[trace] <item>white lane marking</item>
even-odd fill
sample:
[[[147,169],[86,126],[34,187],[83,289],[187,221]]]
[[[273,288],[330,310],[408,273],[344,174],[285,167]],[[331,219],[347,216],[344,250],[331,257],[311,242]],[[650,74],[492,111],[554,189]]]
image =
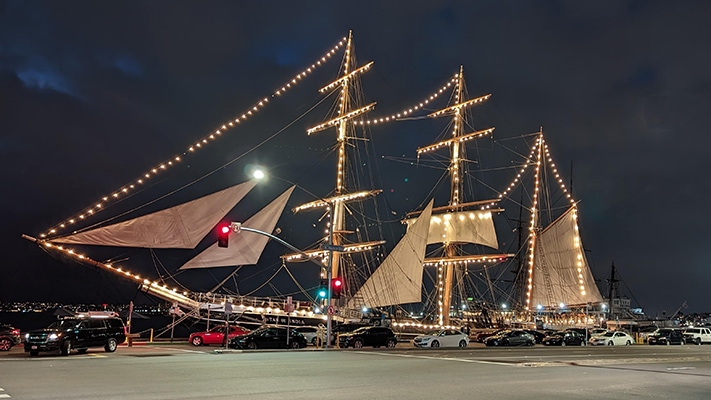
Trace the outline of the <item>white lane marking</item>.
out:
[[[666,369],[669,371],[687,370],[694,370],[697,368],[693,367],[670,367]]]
[[[145,347],[150,347],[151,349],[155,349],[168,350],[177,351],[181,352],[188,353],[207,354],[203,351],[186,349],[177,348],[162,346],[147,346]]]
[[[510,363],[491,361],[480,360],[476,360],[457,358],[442,357],[424,356],[413,355],[395,354],[384,353],[370,352],[357,352],[360,354],[371,354],[396,357],[413,358],[426,359],[437,360],[452,361],[468,363],[486,364],[499,365],[512,366],[516,366],[521,365],[518,363]]]
[[[0,398],[10,398],[11,396],[7,394],[0,394]]]

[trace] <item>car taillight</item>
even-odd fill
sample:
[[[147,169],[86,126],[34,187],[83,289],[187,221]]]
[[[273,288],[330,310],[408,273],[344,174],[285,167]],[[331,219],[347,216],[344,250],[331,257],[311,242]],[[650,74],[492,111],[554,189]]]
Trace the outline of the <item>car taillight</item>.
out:
[[[12,330],[12,335],[20,335],[20,331],[19,329],[16,329]]]

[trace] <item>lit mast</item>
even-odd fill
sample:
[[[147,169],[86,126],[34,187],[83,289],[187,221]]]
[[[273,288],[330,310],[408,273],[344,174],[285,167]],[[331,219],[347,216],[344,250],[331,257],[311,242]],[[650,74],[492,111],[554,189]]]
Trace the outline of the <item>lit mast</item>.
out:
[[[483,102],[489,98],[491,94],[468,100],[464,99],[464,86],[463,67],[460,66],[454,99],[455,103],[445,108],[429,114],[428,117],[435,118],[445,115],[452,115],[453,121],[452,136],[449,138],[417,150],[418,155],[447,146],[451,147],[448,171],[450,178],[450,199],[447,207],[441,207],[432,211],[457,212],[476,205],[489,204],[496,201],[462,203],[461,198],[463,187],[462,173],[463,164],[466,159],[464,142],[492,133],[494,128],[464,134],[465,119],[464,114],[465,108]],[[444,256],[437,259],[425,259],[426,265],[437,264],[437,284],[438,324],[443,325],[449,325],[449,312],[451,304],[455,269],[457,265],[465,265],[469,262],[480,262],[501,257],[507,257],[511,255],[462,255],[461,244],[447,241],[444,245]]]
[[[338,112],[335,117],[307,130],[308,135],[333,127],[337,130],[337,147],[338,155],[335,188],[333,197],[320,199],[294,208],[293,212],[319,207],[330,207],[330,222],[329,231],[331,236],[329,243],[340,250],[330,251],[332,258],[330,276],[339,276],[340,253],[365,251],[376,247],[385,241],[380,241],[361,243],[343,247],[344,242],[342,238],[345,233],[345,206],[347,202],[356,201],[377,195],[382,190],[373,190],[354,192],[348,192],[346,185],[347,146],[348,140],[353,138],[348,136],[348,126],[353,125],[351,120],[364,114],[374,109],[376,103],[371,103],[363,107],[354,109],[351,100],[351,92],[354,87],[353,82],[372,67],[373,62],[369,62],[363,66],[356,68],[352,40],[352,32],[349,32],[344,55],[341,75],[334,81],[319,90],[321,94],[340,87],[340,94],[338,102]],[[310,256],[320,255],[325,257],[329,252],[321,249],[303,252]],[[302,255],[296,254],[282,256],[287,260],[299,259]]]

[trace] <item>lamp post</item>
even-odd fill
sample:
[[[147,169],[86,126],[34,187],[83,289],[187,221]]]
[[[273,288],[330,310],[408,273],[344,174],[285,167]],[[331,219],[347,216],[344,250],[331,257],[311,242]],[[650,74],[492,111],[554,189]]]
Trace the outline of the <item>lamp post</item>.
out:
[[[343,246],[335,246],[333,242],[334,234],[334,217],[331,209],[332,205],[328,205],[328,209],[330,217],[329,222],[328,244],[322,246],[322,249],[329,251],[327,271],[327,309],[326,307],[327,323],[326,340],[325,347],[329,348],[331,344],[332,322],[332,312],[333,308],[332,303],[332,282],[333,278],[332,273],[334,251],[343,251]],[[296,252],[300,253],[304,257],[312,261],[321,267],[322,265],[306,254],[297,248],[279,238],[265,232],[259,231],[254,229],[242,227],[241,229],[247,231],[266,235],[278,241]],[[293,182],[286,179],[271,175],[269,176],[295,186],[312,196],[328,204],[328,201]],[[268,177],[262,169],[257,168],[252,173],[253,177],[260,180]]]

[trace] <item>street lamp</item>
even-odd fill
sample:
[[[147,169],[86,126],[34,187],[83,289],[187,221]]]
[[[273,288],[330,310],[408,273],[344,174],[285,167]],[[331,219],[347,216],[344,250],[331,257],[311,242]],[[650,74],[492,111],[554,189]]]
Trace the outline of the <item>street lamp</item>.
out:
[[[327,318],[326,347],[330,347],[332,328],[332,298],[333,292],[332,283],[333,285],[332,267],[333,253],[343,246],[334,246],[333,242],[334,232],[334,226],[333,215],[331,212],[331,206],[326,200],[321,197],[316,195],[295,183],[283,178],[270,176],[299,188],[315,198],[329,204],[327,209],[331,218],[329,225],[328,243],[322,248],[329,251],[327,271]],[[307,259],[312,261],[323,268],[323,265],[292,245],[277,237],[267,233],[254,229],[241,227],[241,230],[243,230],[265,235],[278,241],[293,250],[299,253]],[[268,177],[262,168],[255,168],[252,172],[253,177],[260,180]],[[234,230],[239,233],[241,224],[232,222],[238,227]]]

